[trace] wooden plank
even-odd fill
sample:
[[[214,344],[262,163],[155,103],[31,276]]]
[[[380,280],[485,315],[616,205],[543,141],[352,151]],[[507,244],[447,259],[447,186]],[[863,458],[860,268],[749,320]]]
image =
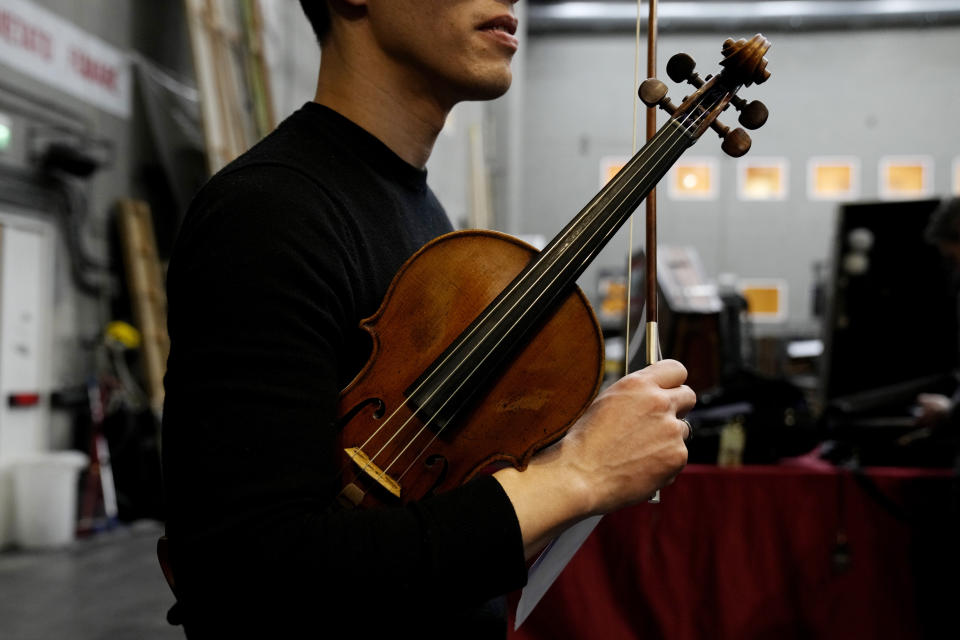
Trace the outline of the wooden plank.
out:
[[[209,172],[213,173],[251,146],[274,127],[272,100],[270,96],[267,67],[263,51],[262,24],[258,0],[184,0],[200,94]]]
[[[130,199],[122,199],[117,202],[116,210],[129,291],[135,323],[141,334],[141,351],[143,359],[144,375],[151,407],[158,416],[161,412],[164,398],[163,377],[169,352],[169,339],[166,328],[166,299],[153,229],[152,216],[148,205],[142,201]]]

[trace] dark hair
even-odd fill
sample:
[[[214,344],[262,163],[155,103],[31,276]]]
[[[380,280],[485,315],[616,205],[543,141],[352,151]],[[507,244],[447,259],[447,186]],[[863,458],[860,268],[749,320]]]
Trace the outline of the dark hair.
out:
[[[925,232],[925,236],[928,241],[934,243],[960,243],[960,197],[943,200],[939,206],[932,214]]]
[[[301,6],[306,16],[310,22],[314,32],[317,37],[318,41],[321,45],[329,32],[331,22],[329,8],[326,0],[300,0]]]

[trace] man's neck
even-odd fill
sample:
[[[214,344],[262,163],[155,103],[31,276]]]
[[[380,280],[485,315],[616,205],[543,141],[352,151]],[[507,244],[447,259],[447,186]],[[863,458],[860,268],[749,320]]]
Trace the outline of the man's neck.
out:
[[[357,57],[348,60],[336,46],[324,47],[315,101],[336,111],[371,133],[412,166],[423,168],[426,164],[437,136],[443,125],[450,107],[439,102],[420,82],[403,79],[401,70],[391,67],[389,61]]]

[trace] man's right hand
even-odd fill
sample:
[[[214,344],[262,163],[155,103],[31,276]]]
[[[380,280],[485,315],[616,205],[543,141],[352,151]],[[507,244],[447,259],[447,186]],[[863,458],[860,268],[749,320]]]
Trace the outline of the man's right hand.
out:
[[[689,435],[688,427],[681,419],[695,404],[695,393],[684,384],[688,372],[678,361],[664,360],[623,378],[601,393],[563,439],[535,456],[523,473],[511,468],[494,473],[514,505],[522,530],[527,558],[531,557],[551,539],[577,521],[591,515],[602,514],[649,499],[660,488],[670,483],[687,463],[687,450],[683,440]]]

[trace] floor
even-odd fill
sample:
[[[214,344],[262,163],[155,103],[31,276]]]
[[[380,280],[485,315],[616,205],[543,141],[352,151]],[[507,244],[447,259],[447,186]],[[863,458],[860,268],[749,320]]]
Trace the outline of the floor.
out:
[[[123,525],[76,542],[67,549],[40,552],[6,551],[0,554],[0,638],[7,640],[30,640],[63,639],[67,640],[164,639],[184,638],[181,628],[170,626],[165,619],[166,611],[173,603],[173,597],[164,580],[155,556],[156,542],[162,527],[156,522],[139,522],[131,525]]]

